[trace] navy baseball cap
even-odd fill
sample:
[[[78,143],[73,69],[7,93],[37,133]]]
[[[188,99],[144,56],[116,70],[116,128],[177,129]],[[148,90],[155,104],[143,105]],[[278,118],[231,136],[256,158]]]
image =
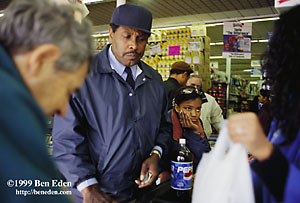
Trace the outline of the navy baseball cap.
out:
[[[151,33],[152,21],[152,13],[147,9],[143,7],[139,6],[135,4],[128,3],[119,6],[115,9],[112,15],[111,22],[109,23],[124,26],[136,29],[147,33]]]

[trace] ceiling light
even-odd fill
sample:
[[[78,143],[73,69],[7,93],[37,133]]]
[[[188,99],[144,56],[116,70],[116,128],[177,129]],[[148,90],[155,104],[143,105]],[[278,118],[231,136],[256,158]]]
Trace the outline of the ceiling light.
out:
[[[171,27],[157,28],[150,29],[154,31],[155,30],[165,30],[178,29],[186,28],[186,26],[177,26],[173,27]]]
[[[251,69],[244,69],[246,70],[242,70],[245,72],[251,72]]]
[[[269,21],[276,20],[280,19],[278,18],[280,17],[274,17],[270,18],[265,18],[257,19],[243,20],[240,21],[241,23],[252,22]]]
[[[109,36],[109,33],[101,33],[103,34],[97,33],[99,34],[93,34],[92,37],[100,37]]]
[[[259,42],[269,42],[269,40],[267,39],[262,39],[264,40],[259,40]]]
[[[81,1],[85,4],[90,4],[103,1],[104,0],[83,0]]]
[[[250,81],[250,84],[257,84],[257,81]]]
[[[218,42],[214,43],[217,45],[223,45],[223,42]]]
[[[210,59],[223,59],[223,56],[210,56]]]
[[[220,25],[224,25],[224,23],[214,23],[210,24],[206,24],[203,26],[208,27],[212,27]]]
[[[259,42],[259,40],[251,40],[251,43],[255,43]]]

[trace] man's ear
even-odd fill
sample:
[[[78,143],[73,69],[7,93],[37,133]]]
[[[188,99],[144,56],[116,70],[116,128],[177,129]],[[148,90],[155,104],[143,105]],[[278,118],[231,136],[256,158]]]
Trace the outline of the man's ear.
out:
[[[112,40],[114,33],[111,26],[109,26],[109,42],[111,45],[112,41]]]
[[[44,65],[49,64],[54,64],[53,67],[55,67],[55,64],[59,58],[61,54],[60,50],[59,49],[56,45],[50,44],[44,44],[38,46],[32,50],[30,52],[28,62],[27,70],[30,75],[38,75]]]

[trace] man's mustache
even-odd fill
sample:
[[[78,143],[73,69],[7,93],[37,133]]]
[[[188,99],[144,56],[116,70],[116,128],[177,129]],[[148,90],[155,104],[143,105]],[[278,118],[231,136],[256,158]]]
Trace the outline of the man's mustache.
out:
[[[137,55],[139,56],[140,54],[138,52],[134,51],[128,51],[130,52],[126,52],[122,55],[132,54]]]

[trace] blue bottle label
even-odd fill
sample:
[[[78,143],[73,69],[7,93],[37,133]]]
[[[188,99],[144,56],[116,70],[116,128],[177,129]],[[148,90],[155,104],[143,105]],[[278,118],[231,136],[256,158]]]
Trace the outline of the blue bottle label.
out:
[[[171,164],[171,186],[173,189],[182,190],[188,190],[192,188],[192,183],[193,167],[192,162],[178,162],[172,161]]]

